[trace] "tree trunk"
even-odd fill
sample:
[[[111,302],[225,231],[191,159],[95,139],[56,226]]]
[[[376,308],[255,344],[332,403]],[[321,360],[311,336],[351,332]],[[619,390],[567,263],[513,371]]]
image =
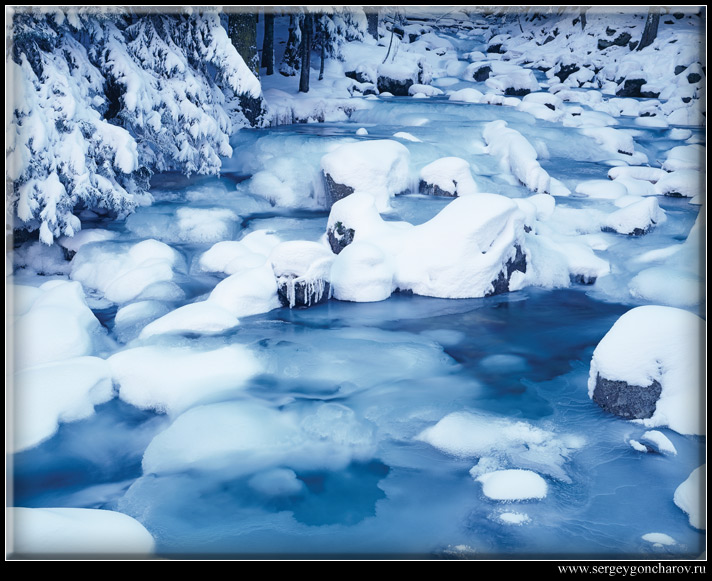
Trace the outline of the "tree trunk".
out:
[[[246,64],[256,77],[259,78],[259,56],[257,46],[257,13],[239,11],[229,13],[228,18],[228,34],[231,41]]]
[[[587,7],[582,7],[580,10],[580,15],[582,30],[585,30],[585,27],[587,23],[586,18],[586,13]]]
[[[300,69],[301,64],[300,59],[300,44],[302,37],[300,30],[301,16],[292,14],[289,23],[287,44],[285,50],[279,69],[280,74],[287,76],[292,76],[296,75],[296,71]]]
[[[310,62],[313,33],[313,16],[311,13],[307,13],[304,18],[304,24],[302,32],[301,55],[301,70],[299,88],[299,92],[307,93],[309,89]]]
[[[378,40],[379,7],[375,6],[368,6],[364,8],[367,20],[367,31],[374,39]]]
[[[325,63],[326,53],[326,44],[328,41],[328,35],[327,28],[324,22],[320,19],[321,24],[320,29],[321,27],[321,50],[320,55],[321,59],[320,64],[319,81],[323,80],[324,74]]]
[[[274,75],[274,15],[269,8],[265,8],[264,21],[264,34],[261,66],[266,69],[266,75]]]
[[[660,8],[658,7],[651,6],[648,12],[645,26],[640,43],[638,45],[636,50],[639,51],[653,43],[657,36],[660,17]]]

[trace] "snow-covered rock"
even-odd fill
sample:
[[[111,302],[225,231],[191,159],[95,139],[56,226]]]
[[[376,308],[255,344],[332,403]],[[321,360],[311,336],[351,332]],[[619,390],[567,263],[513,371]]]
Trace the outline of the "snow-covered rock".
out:
[[[638,419],[647,427],[667,427],[683,434],[702,434],[704,429],[701,410],[701,384],[698,342],[704,331],[704,321],[690,312],[677,308],[651,305],[634,308],[621,316],[599,343],[594,352],[589,373],[588,396],[606,411],[628,419]]]
[[[71,278],[82,283],[86,288],[98,291],[109,301],[119,304],[127,303],[133,300],[160,298],[168,292],[182,292],[172,283],[176,273],[174,269],[180,269],[184,263],[178,252],[166,244],[153,239],[149,239],[133,244],[129,244],[110,241],[85,245],[80,248],[72,261]],[[163,289],[167,285],[168,290]]]
[[[706,530],[706,515],[703,503],[706,475],[706,463],[694,470],[684,482],[679,485],[675,491],[673,499],[676,506],[677,506],[688,515],[689,519],[690,525],[698,529]]]
[[[271,264],[265,262],[260,266],[244,269],[228,277],[217,284],[210,294],[207,300],[219,306],[238,318],[267,312],[280,306],[277,284]]]
[[[622,234],[638,236],[643,235],[649,232],[657,225],[663,223],[666,219],[664,211],[660,208],[656,198],[648,197],[632,203],[608,215],[603,226],[603,231],[612,231]]]
[[[329,299],[331,295],[330,272],[334,256],[324,245],[315,242],[303,241],[286,241],[275,247],[270,256],[270,260],[277,282],[279,299],[282,305],[292,308],[297,307],[307,307],[322,303]]]
[[[420,173],[419,192],[425,194],[453,197],[477,193],[478,189],[471,173],[470,165],[465,159],[454,157],[448,157],[435,160],[421,169]]]
[[[379,211],[387,211],[390,207],[390,197],[408,190],[410,183],[410,174],[409,170],[410,156],[408,149],[401,143],[391,140],[371,140],[343,144],[321,158],[321,167],[325,178],[328,197],[331,205],[356,191],[368,192],[376,197]]]
[[[335,204],[330,215],[327,230],[332,246],[347,247],[345,239],[355,242],[366,242],[378,248],[386,259],[378,258],[377,262],[384,266],[391,264],[395,270],[393,287],[422,295],[449,298],[483,297],[520,288],[527,265],[523,246],[524,216],[516,203],[506,197],[494,194],[479,194],[455,198],[432,219],[416,227],[404,222],[385,222],[378,213],[373,198],[365,194],[353,195]],[[376,254],[369,250],[367,262],[376,259]]]

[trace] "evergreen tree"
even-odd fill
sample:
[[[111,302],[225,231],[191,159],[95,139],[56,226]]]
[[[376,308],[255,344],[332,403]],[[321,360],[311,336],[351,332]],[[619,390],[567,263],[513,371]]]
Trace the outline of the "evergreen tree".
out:
[[[152,171],[176,170],[187,173],[217,174],[223,157],[231,155],[229,137],[238,126],[262,124],[266,113],[259,83],[231,43],[215,9],[167,14],[154,10],[142,14],[69,9],[50,12],[38,9],[23,10],[13,16],[9,67],[13,80],[12,114],[7,132],[8,204],[16,228],[38,232],[41,240],[50,245],[57,236],[72,235],[81,228],[80,215],[85,208],[124,217],[145,198]]]

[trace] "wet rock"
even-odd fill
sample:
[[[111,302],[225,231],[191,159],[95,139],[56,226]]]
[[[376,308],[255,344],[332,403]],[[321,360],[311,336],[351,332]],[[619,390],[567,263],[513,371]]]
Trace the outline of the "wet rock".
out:
[[[331,287],[329,278],[333,255],[326,247],[319,243],[307,241],[289,241],[280,244],[274,248],[270,256],[270,260],[277,284],[277,295],[283,307],[296,308],[309,307],[326,302],[331,297]]]

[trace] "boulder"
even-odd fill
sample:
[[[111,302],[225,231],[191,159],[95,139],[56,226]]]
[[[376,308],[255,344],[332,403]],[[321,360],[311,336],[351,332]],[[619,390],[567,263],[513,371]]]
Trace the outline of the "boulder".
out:
[[[403,144],[393,140],[366,140],[346,143],[321,157],[321,167],[324,176],[328,207],[357,191],[370,192],[376,199],[379,212],[390,210],[390,198],[410,189],[410,152]]]
[[[631,309],[619,318],[594,350],[589,373],[588,390],[589,397],[606,411],[626,419],[639,420],[647,427],[667,427],[682,434],[704,434],[704,420],[702,414],[702,391],[699,341],[703,336],[705,324],[701,318],[688,311],[673,307],[648,305]]]

